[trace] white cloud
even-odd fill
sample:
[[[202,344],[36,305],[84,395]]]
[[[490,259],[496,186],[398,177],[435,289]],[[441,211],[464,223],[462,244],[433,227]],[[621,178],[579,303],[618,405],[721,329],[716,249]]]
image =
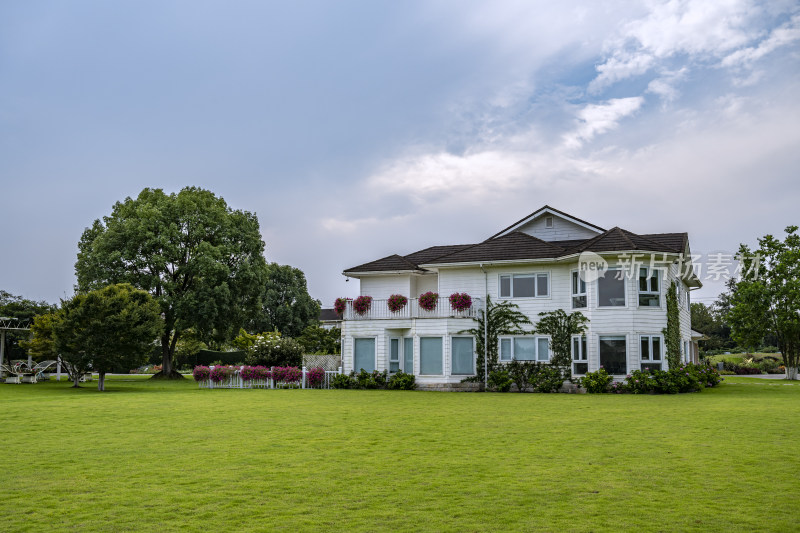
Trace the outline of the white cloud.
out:
[[[584,142],[592,140],[595,136],[617,128],[621,119],[632,114],[638,110],[644,102],[644,97],[629,97],[609,100],[606,104],[588,104],[577,115],[580,122],[577,128],[564,136],[565,145],[571,148],[576,148],[582,146]]]
[[[721,63],[723,67],[736,67],[749,66],[766,55],[781,47],[789,45],[800,39],[800,15],[796,15],[788,22],[782,26],[773,30],[767,38],[761,41],[758,45],[737,50],[733,52],[724,58]]]

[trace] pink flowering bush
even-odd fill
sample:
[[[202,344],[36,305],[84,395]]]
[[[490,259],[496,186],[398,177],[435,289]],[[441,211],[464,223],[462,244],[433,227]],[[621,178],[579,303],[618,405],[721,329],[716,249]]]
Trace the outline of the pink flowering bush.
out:
[[[347,305],[347,302],[353,300],[350,298],[336,298],[334,305],[334,310],[338,315],[342,315],[346,309]]]
[[[198,382],[203,381],[208,381],[210,374],[210,368],[206,366],[196,366],[193,370],[193,376],[194,380]]]
[[[246,382],[251,381],[265,381],[271,378],[271,373],[268,368],[258,365],[260,366],[245,366],[241,369],[240,374],[241,379]]]
[[[215,383],[219,383],[226,379],[235,373],[237,367],[229,366],[224,366],[216,366],[212,369],[211,369],[209,377]]]
[[[469,294],[465,293],[452,293],[449,297],[451,308],[455,311],[462,311],[470,309],[472,305],[472,300]]]
[[[360,296],[353,301],[353,307],[356,313],[363,316],[370,310],[372,301],[372,296]]]
[[[316,388],[320,386],[323,382],[325,375],[324,369],[319,367],[315,367],[306,372],[308,386],[312,388]]]
[[[431,291],[420,295],[418,301],[419,307],[427,311],[431,311],[435,310],[438,302],[439,294]]]
[[[297,367],[274,367],[272,370],[272,376],[276,383],[288,383],[300,381],[302,376],[302,371]]]
[[[403,309],[407,304],[408,298],[402,295],[398,294],[394,294],[389,297],[387,304],[389,309],[393,314]]]

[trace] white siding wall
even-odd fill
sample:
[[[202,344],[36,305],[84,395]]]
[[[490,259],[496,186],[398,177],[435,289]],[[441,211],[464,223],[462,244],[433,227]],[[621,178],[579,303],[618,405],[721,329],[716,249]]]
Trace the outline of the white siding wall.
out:
[[[601,233],[584,227],[564,219],[556,215],[543,214],[535,219],[520,227],[518,230],[543,240],[548,241],[582,239],[586,239],[593,238]],[[545,219],[548,215],[553,217],[553,227],[547,229]]]
[[[414,290],[408,295],[412,298],[416,298],[420,295],[430,291],[438,293],[439,291],[439,281],[438,283],[439,276],[435,274],[427,274],[429,275],[416,276],[412,277],[415,282]]]
[[[365,277],[360,280],[360,295],[370,296],[374,299],[386,299],[393,294],[401,294],[407,296],[411,294],[410,280],[411,276],[408,274],[403,275],[383,275]]]

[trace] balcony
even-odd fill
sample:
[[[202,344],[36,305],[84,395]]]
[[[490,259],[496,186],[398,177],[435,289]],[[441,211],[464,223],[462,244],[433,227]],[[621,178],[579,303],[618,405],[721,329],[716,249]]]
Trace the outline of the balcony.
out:
[[[439,297],[436,308],[430,311],[420,308],[417,298],[409,299],[407,305],[402,309],[396,312],[389,311],[388,299],[373,299],[369,310],[362,315],[355,312],[352,301],[348,301],[343,316],[343,320],[370,320],[424,318],[461,318],[472,319],[476,317],[483,304],[481,298],[472,298],[472,305],[469,309],[458,311],[452,310],[448,297]]]

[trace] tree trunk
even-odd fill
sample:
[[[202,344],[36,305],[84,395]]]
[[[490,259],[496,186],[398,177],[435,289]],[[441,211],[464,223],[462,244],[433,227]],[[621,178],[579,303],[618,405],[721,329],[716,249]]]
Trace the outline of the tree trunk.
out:
[[[795,365],[794,367],[787,366],[786,369],[786,378],[789,380],[797,380],[798,378],[798,369]]]
[[[77,373],[74,373],[72,377],[73,383],[73,388],[79,388],[80,374],[76,372]]]
[[[161,337],[162,357],[162,370],[159,372],[153,375],[151,379],[185,379],[178,371],[173,368],[173,358],[174,348],[177,341],[178,332],[176,332],[170,340],[169,331]]]
[[[98,373],[98,391],[105,391],[105,372],[102,371]]]

